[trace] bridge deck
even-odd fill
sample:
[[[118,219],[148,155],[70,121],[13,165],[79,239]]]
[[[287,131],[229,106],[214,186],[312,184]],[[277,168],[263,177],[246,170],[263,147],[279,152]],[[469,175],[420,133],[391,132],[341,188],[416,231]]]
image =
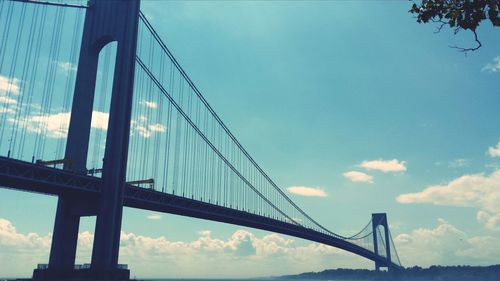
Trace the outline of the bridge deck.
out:
[[[351,252],[381,264],[385,264],[392,268],[401,268],[396,263],[389,263],[385,257],[377,255],[371,251],[348,241],[291,223],[262,216],[248,212],[184,197],[133,186],[128,184],[125,191],[124,205],[129,207],[179,215],[233,224],[280,233],[321,243]],[[53,195],[73,195],[89,202],[98,202],[100,190],[101,179],[85,175],[8,158],[0,157],[0,179],[1,187]],[[93,215],[92,207],[87,211],[87,215]]]

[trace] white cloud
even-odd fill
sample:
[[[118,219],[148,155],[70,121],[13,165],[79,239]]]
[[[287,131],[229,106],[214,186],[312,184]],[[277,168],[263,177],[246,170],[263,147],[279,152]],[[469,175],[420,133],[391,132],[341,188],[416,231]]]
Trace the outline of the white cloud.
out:
[[[186,241],[173,241],[163,236],[151,237],[123,231],[120,240],[120,263],[127,263],[133,274],[145,278],[155,278],[168,276],[174,278],[218,278],[272,276],[322,270],[326,268],[373,268],[372,262],[341,250],[318,243],[299,242],[292,238],[277,234],[267,234],[260,236],[246,230],[237,230],[226,239],[215,238],[210,230],[201,230],[194,239]],[[477,265],[485,265],[497,263],[500,250],[500,238],[493,236],[471,236],[445,220],[439,219],[435,228],[420,228],[394,236],[394,241],[403,265],[407,266],[454,265],[464,264]],[[32,233],[20,233],[11,222],[5,219],[0,219],[0,247],[4,255],[0,255],[0,276],[29,276],[37,263],[47,262],[51,241],[51,234],[43,235]],[[92,233],[86,231],[79,234],[77,263],[89,262],[94,238]],[[196,264],[196,271],[192,270]]]
[[[11,93],[17,95],[19,95],[20,88],[19,86],[20,80],[16,79],[17,78],[10,79],[4,76],[1,76],[0,74],[0,93]]]
[[[202,231],[198,231],[198,234],[201,236],[211,236],[212,232],[209,230],[200,230]]]
[[[0,262],[2,265],[0,268],[0,276],[25,276],[29,275],[36,264],[48,260],[48,252],[50,248],[51,240],[51,235],[42,236],[35,233],[19,233],[12,223],[6,219],[0,218],[0,247],[1,251],[0,258]]]
[[[6,96],[0,96],[0,103],[15,104],[17,104],[17,100]]]
[[[493,73],[498,72],[500,71],[500,56],[497,56],[489,63],[484,66],[481,70],[483,72]]]
[[[16,110],[10,107],[9,108],[1,107],[0,108],[0,113],[10,114],[14,114],[16,111]]]
[[[149,130],[153,132],[164,132],[166,131],[166,127],[164,125],[157,123],[158,124],[153,124],[149,125]]]
[[[32,249],[41,248],[49,248],[51,236],[42,237],[34,233],[22,234],[18,233],[16,229],[12,223],[6,219],[0,218],[0,242],[2,246],[21,246],[27,248],[34,248]]]
[[[466,167],[470,166],[471,162],[469,159],[462,158],[458,158],[447,162],[444,161],[440,161],[434,162],[434,165],[438,166],[442,166],[446,165],[450,168],[455,168],[453,169]]]
[[[162,124],[158,123],[152,124],[146,124],[148,123],[148,119],[146,116],[142,115],[135,120],[132,120],[131,125],[131,130],[134,134],[134,132],[138,133],[141,137],[145,138],[149,138],[150,137],[155,133],[162,133],[166,132],[167,128]]]
[[[163,217],[159,214],[151,214],[145,217],[148,219],[153,220],[159,220]]]
[[[468,234],[442,219],[439,219],[436,227],[431,229],[423,228],[419,228],[414,230],[409,233],[397,235],[394,240],[399,256],[403,265],[407,267],[417,265],[426,267],[432,265],[461,265],[465,264],[472,265],[488,265],[494,263],[500,249],[500,238],[489,236],[478,236],[470,237]]]
[[[210,230],[201,230],[197,237],[189,241],[171,241],[164,236],[150,237],[122,231],[120,242],[120,263],[127,263],[132,270],[132,274],[146,278],[171,277],[196,278],[218,278],[266,276],[298,273],[308,271],[317,271],[325,268],[340,267],[349,267],[362,268],[373,267],[372,262],[338,249],[317,243],[297,243],[294,239],[277,234],[267,234],[260,237],[246,230],[237,230],[226,239],[214,238]],[[10,221],[0,218],[0,247],[5,255],[0,255],[0,276],[22,276],[29,275],[37,263],[43,263],[48,260],[51,238],[50,234],[44,236],[33,233],[24,234],[17,231]],[[91,232],[83,232],[79,234],[77,263],[89,262],[94,237]],[[196,271],[193,271],[193,265],[196,265]]]
[[[500,142],[498,142],[495,147],[489,147],[488,152],[489,156],[494,157],[500,157]]]
[[[26,127],[28,132],[37,133],[46,133],[47,137],[54,138],[62,138],[66,137],[68,129],[67,126],[62,126],[61,124],[69,124],[69,113],[65,112],[45,116],[39,115],[30,116],[24,119],[17,120],[12,118],[7,120],[12,123],[16,123],[22,127]]]
[[[381,171],[385,173],[392,172],[403,172],[407,170],[405,161],[400,161],[396,159],[392,159],[394,160],[376,160],[366,161],[368,160],[363,161],[360,165],[360,167],[370,170],[377,170]]]
[[[491,212],[479,210],[476,216],[476,217],[479,222],[484,224],[487,229],[494,230],[500,230],[500,212]]]
[[[16,120],[12,118],[7,120],[12,123],[17,123],[21,126],[26,128],[29,132],[36,133],[45,133],[50,138],[63,138],[67,136],[70,117],[70,112],[62,112],[51,114],[46,116],[42,115],[33,115],[21,120]],[[93,111],[92,116],[91,127],[96,129],[107,130],[109,114],[104,112]]]
[[[295,186],[291,186],[286,189],[291,193],[303,196],[316,197],[325,197],[328,195],[327,194],[323,189],[316,187]]]
[[[154,109],[158,107],[158,104],[157,103],[152,101],[148,101],[144,100],[145,101],[142,101],[138,104],[140,104],[147,107],[152,108]]]
[[[400,203],[427,203],[437,205],[451,206],[472,207],[479,209],[477,217],[480,222],[484,223],[487,228],[493,230],[500,230],[500,201],[500,170],[497,170],[489,175],[479,174],[465,175],[452,180],[446,184],[430,186],[419,192],[399,195],[396,200]]]
[[[107,130],[109,118],[109,113],[105,112],[94,111],[93,110],[92,115],[91,127],[96,129]]]
[[[144,127],[143,126],[137,125],[138,126],[134,126],[134,130],[141,136],[145,138],[149,138],[151,135],[152,134],[151,131],[150,131]]]
[[[356,171],[351,171],[343,173],[343,176],[347,178],[353,182],[358,182],[373,183],[373,176],[367,174],[362,172]]]
[[[69,62],[58,62],[57,64],[60,70],[66,72],[73,72],[77,70],[77,66]]]
[[[16,120],[10,117],[9,122],[16,123],[23,127],[26,127],[29,132],[36,133],[46,133],[49,138],[63,138],[67,136],[70,117],[70,112],[61,112],[45,116],[41,115],[33,115],[21,120]],[[145,138],[149,138],[155,133],[164,133],[168,129],[162,124],[158,123],[152,124],[148,124],[148,118],[141,115],[136,120],[132,120],[131,125],[131,131],[136,132],[141,136]],[[91,127],[95,129],[107,130],[109,118],[109,114],[105,112],[93,111],[92,116]],[[4,96],[0,96],[0,103],[6,103],[15,104],[17,100]],[[15,109],[9,108],[4,112],[11,113],[15,113]]]
[[[500,171],[496,171],[488,176],[481,174],[465,175],[453,180],[446,184],[440,185],[430,186],[426,188],[421,192],[404,194],[398,196],[397,201],[401,203],[431,203],[437,205],[459,206],[472,207],[483,207],[492,211],[500,211],[500,205],[497,204],[498,200],[494,201],[492,197],[500,200]]]

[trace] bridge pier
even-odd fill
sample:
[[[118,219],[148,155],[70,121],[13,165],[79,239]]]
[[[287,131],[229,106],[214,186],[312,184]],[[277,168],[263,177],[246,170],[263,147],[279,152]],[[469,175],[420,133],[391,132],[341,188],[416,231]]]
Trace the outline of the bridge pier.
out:
[[[72,108],[66,149],[64,169],[79,173],[87,173],[86,167],[92,117],[99,54],[102,48],[111,42],[117,42],[117,51],[113,82],[105,151],[102,174],[102,186],[99,198],[77,198],[61,195],[59,197],[48,269],[35,269],[33,276],[35,280],[128,280],[130,271],[118,267],[118,260],[123,204],[123,196],[125,185],[133,90],[140,0],[90,0],[86,13]],[[74,269],[80,217],[85,215],[97,215],[91,266],[83,269]]]
[[[59,270],[69,270],[74,267],[77,245],[80,216],[74,213],[72,209],[72,204],[74,200],[60,196],[58,200],[55,222],[49,260],[50,267]]]
[[[391,254],[390,249],[391,243],[389,235],[389,230],[387,221],[387,217],[386,213],[373,213],[372,216],[372,230],[373,234],[374,254],[379,255],[378,235],[377,226],[384,226],[384,238],[383,236],[385,247],[385,253],[388,263],[386,264],[380,264],[379,262],[375,262],[375,269],[378,273],[381,267],[386,267],[390,270],[391,258]]]

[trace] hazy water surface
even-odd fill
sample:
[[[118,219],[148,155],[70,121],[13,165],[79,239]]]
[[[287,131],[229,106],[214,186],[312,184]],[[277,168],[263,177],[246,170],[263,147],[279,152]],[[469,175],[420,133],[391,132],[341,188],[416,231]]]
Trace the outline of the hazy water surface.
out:
[[[138,280],[151,281],[200,281],[204,280],[209,281],[312,281],[315,279],[292,279],[272,278],[262,278],[242,279],[191,279],[144,279],[138,278]],[[344,281],[340,279],[339,279],[335,279],[335,281]],[[357,281],[352,279],[351,279],[348,281]],[[324,279],[322,279],[322,281],[327,281]]]

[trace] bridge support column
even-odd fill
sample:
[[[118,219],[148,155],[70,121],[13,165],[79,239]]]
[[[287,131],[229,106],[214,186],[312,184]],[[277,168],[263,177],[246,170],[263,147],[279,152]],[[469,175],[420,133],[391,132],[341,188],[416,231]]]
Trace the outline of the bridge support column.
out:
[[[375,267],[376,271],[380,271],[380,267],[386,267],[390,268],[389,264],[391,263],[391,253],[390,251],[391,243],[389,235],[389,230],[387,221],[387,217],[386,213],[376,213],[372,215],[372,225],[374,249],[375,254],[379,256],[378,233],[378,226],[384,226],[384,235],[383,239],[385,248],[385,255],[388,262],[387,264],[381,264],[375,261]]]
[[[99,211],[97,217],[91,268],[107,273],[117,269],[118,263],[124,192],[125,186],[132,104],[138,25],[140,0],[115,0],[95,2],[100,3],[102,10],[98,21],[102,24],[111,22],[109,33],[117,43],[117,53],[111,101],[102,176],[103,184],[101,194]]]
[[[71,280],[75,272],[75,260],[77,247],[80,218],[83,216],[92,216],[97,214],[97,206],[94,198],[86,196],[77,197],[65,195],[59,196],[53,235],[48,268],[39,268],[34,270],[33,277],[34,280]]]
[[[86,13],[72,108],[66,149],[64,169],[86,174],[86,169],[99,53],[104,46],[111,42],[117,41],[117,54],[114,75],[102,177],[103,184],[97,206],[87,199],[71,199],[61,195],[58,204],[48,270],[35,270],[33,279],[44,280],[121,280],[129,278],[129,270],[118,269],[118,259],[126,170],[134,78],[140,0],[90,0]],[[97,216],[91,268],[83,270],[74,270],[80,215],[72,207],[76,205],[83,206],[93,206],[90,213]]]
[[[51,269],[66,271],[73,269],[76,254],[80,216],[75,214],[72,211],[72,205],[74,202],[69,198],[65,198],[61,196],[58,201],[54,229],[53,233],[49,263]]]

